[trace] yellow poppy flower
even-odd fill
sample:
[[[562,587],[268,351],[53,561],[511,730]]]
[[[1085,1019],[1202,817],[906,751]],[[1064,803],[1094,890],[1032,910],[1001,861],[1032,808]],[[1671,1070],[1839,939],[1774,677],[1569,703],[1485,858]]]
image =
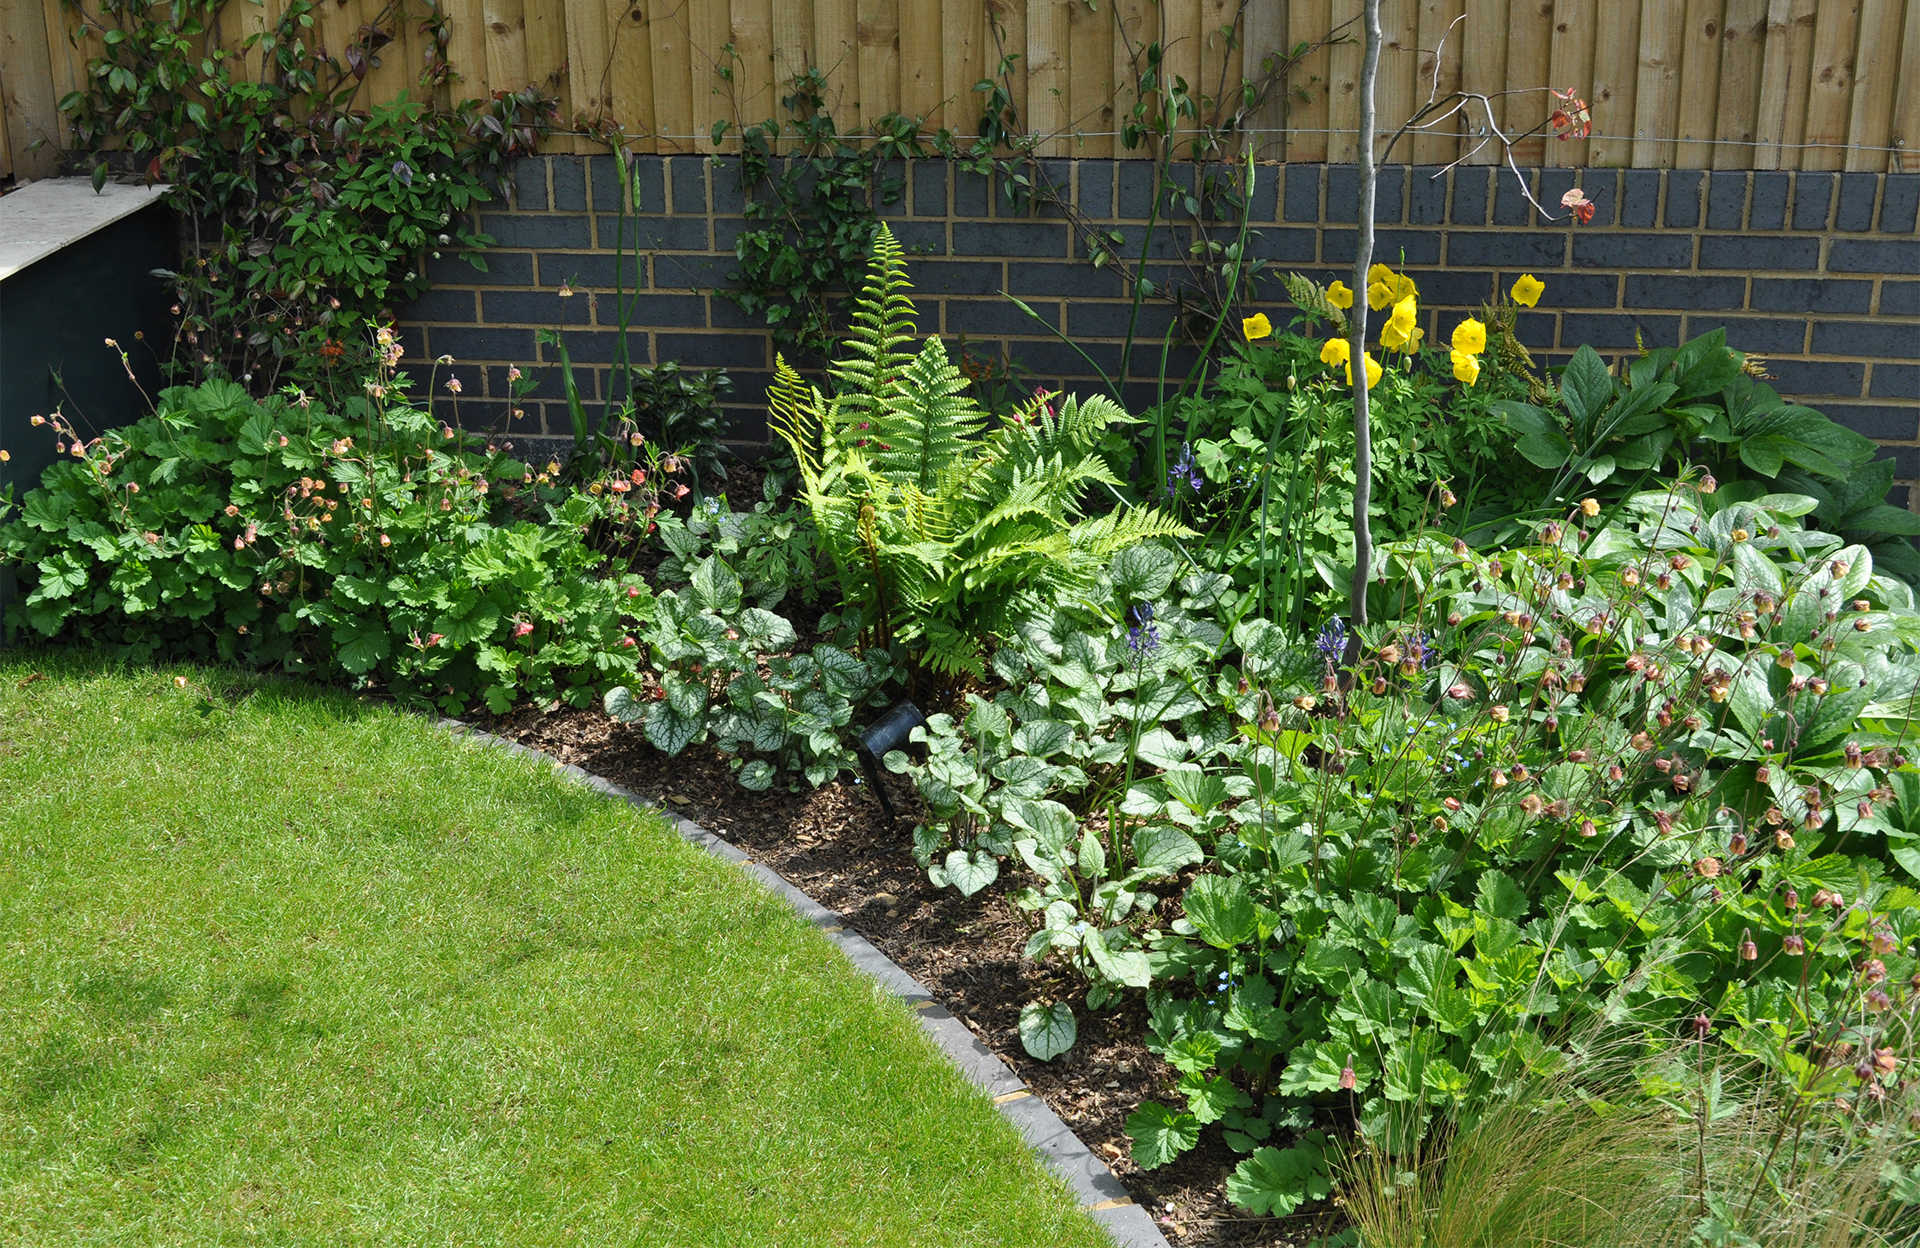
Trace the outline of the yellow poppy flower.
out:
[[[1416,325],[1417,303],[1413,296],[1408,296],[1395,303],[1393,313],[1381,329],[1381,343],[1386,349],[1397,350],[1404,349],[1417,340],[1419,332]]]
[[[1328,302],[1334,307],[1344,310],[1352,308],[1355,293],[1342,282],[1336,279],[1327,289],[1326,293]]]
[[[1350,345],[1346,339],[1336,338],[1327,341],[1323,346],[1320,356],[1321,361],[1328,365],[1344,365],[1350,361]]]
[[[1470,355],[1478,355],[1485,351],[1486,343],[1486,326],[1475,318],[1467,318],[1454,329],[1451,340],[1451,345],[1454,351]]]
[[[1454,376],[1468,387],[1476,384],[1480,371],[1480,365],[1476,355],[1455,348],[1451,354]]]
[[[1368,390],[1372,389],[1378,385],[1383,375],[1383,367],[1369,355],[1363,356]]]
[[[1257,313],[1243,320],[1243,335],[1247,341],[1253,341],[1269,337],[1272,333],[1272,324],[1264,314]]]
[[[1512,287],[1510,293],[1514,302],[1531,308],[1536,305],[1545,288],[1543,283],[1528,273],[1522,275]]]

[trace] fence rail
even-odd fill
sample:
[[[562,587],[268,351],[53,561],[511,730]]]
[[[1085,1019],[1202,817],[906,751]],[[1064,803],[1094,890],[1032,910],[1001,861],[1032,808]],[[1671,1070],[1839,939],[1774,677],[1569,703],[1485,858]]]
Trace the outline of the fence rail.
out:
[[[1147,155],[1123,140],[1156,45],[1166,81],[1184,80],[1197,104],[1182,134],[1232,122],[1268,160],[1349,162],[1355,159],[1360,0],[1042,0],[413,0],[415,8],[433,2],[448,16],[456,92],[469,97],[536,84],[560,96],[567,127],[612,121],[638,152],[713,152],[712,123],[738,127],[779,114],[786,84],[807,68],[823,73],[827,105],[843,133],[868,127],[892,113],[971,136],[979,124],[982,80],[1001,79],[1041,157]],[[1436,94],[1469,91],[1489,98],[1494,122],[1509,133],[1535,131],[1514,153],[1520,164],[1920,172],[1920,0],[1384,0],[1379,117],[1391,127]],[[100,0],[0,0],[0,175],[44,176],[57,166],[63,133],[57,102],[84,84],[88,61],[100,51]],[[1404,138],[1390,158],[1435,164],[1500,160],[1478,105]],[[366,83],[369,97],[393,96],[413,83],[427,48],[417,15],[387,20],[388,42]],[[363,25],[393,10],[387,0],[328,0],[314,8],[310,40],[339,54]],[[229,0],[217,13],[217,39],[230,50],[281,20],[289,0]],[[1593,134],[1561,141],[1537,132],[1554,106],[1546,87],[1570,89],[1591,106]],[[594,145],[585,133],[560,133],[549,146],[564,152]]]

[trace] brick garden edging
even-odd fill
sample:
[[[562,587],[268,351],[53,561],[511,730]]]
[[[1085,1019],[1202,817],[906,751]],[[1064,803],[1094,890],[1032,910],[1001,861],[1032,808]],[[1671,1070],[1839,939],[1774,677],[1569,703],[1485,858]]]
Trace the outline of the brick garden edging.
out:
[[[840,918],[763,863],[752,862],[744,850],[671,811],[654,806],[630,790],[525,745],[496,736],[455,719],[441,718],[435,722],[459,737],[547,763],[564,778],[658,816],[690,843],[743,869],[828,937],[851,963],[909,1006],[923,1029],[966,1078],[989,1095],[997,1109],[1071,1189],[1085,1211],[1104,1226],[1119,1248],[1172,1248],[1146,1210],[1136,1204],[1113,1173],[1019,1077],[956,1017],[934,1000],[928,989],[857,933],[847,929]]]

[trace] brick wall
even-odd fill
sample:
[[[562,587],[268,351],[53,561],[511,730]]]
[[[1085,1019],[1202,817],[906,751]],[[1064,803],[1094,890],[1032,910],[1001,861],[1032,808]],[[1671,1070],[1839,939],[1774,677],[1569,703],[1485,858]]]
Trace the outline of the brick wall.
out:
[[[1734,346],[1766,357],[1779,389],[1882,443],[1904,482],[1920,481],[1920,175],[1545,169],[1527,173],[1542,204],[1578,184],[1598,208],[1589,226],[1542,225],[1508,170],[1385,168],[1377,201],[1376,255],[1415,274],[1433,340],[1524,270],[1547,283],[1539,309],[1520,316],[1519,335],[1544,359],[1557,362],[1583,342],[1609,353],[1632,352],[1636,329],[1649,345],[1665,345],[1722,326]],[[585,394],[602,395],[616,335],[613,298],[618,185],[609,157],[550,156],[525,160],[516,168],[511,200],[482,215],[482,227],[497,239],[485,274],[451,258],[433,263],[435,287],[402,315],[410,357],[454,356],[462,423],[530,439],[563,435],[569,426],[549,347],[535,346],[536,328],[562,327]],[[1009,354],[1038,381],[1087,389],[1094,376],[1074,350],[1034,324],[1000,293],[1018,295],[1110,372],[1116,372],[1130,304],[1117,274],[1088,265],[1084,243],[1060,214],[1016,214],[983,178],[933,160],[911,162],[903,201],[882,211],[905,246],[918,253],[910,268],[922,329]],[[765,443],[763,392],[772,368],[771,338],[722,295],[744,220],[735,164],[698,157],[640,157],[640,249],[626,283],[641,294],[629,328],[632,359],[727,366],[735,382],[729,434],[745,449]],[[1262,166],[1254,199],[1255,254],[1321,281],[1350,276],[1358,173],[1353,166]],[[1151,200],[1151,169],[1136,161],[1044,161],[1044,170],[1084,217],[1121,234],[1136,257]],[[1149,402],[1168,309],[1147,304],[1130,399]],[[1156,239],[1157,277],[1174,276],[1188,236],[1178,219]],[[505,394],[510,363],[541,382],[513,418]],[[1266,306],[1287,310],[1276,282],[1261,290]]]

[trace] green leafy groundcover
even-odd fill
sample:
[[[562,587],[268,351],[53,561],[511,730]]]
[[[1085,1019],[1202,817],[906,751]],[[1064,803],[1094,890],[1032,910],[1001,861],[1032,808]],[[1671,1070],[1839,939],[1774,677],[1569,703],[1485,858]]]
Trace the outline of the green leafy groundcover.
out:
[[[414,715],[225,668],[122,669],[45,654],[0,658],[0,1240],[26,1244],[666,1244],[718,1248],[764,1245],[1106,1245],[1106,1239],[988,1102],[925,1040],[914,1020],[778,900],[659,824],[502,752],[466,747]]]
[[[1174,553],[1141,547],[1114,557],[1097,592],[1038,617],[993,662],[1005,688],[927,726],[925,763],[893,754],[927,801],[915,848],[934,883],[972,894],[1010,876],[1014,900],[1039,920],[1027,954],[1062,961],[1085,977],[1085,1010],[1106,1010],[1124,991],[1146,989],[1150,1044],[1179,1074],[1170,1103],[1144,1104],[1128,1122],[1140,1166],[1162,1166],[1214,1129],[1246,1157],[1229,1184],[1233,1199],[1256,1212],[1284,1212],[1328,1194],[1333,1131],[1359,1130],[1389,1154],[1600,1047],[1643,1056],[1646,1095],[1679,1097],[1703,1069],[1663,1064],[1676,1042],[1709,1036],[1715,1054],[1749,1064],[1769,1093],[1830,1119],[1905,1132],[1902,1078],[1912,1037],[1920,916],[1920,774],[1906,756],[1920,667],[1920,615],[1904,582],[1878,574],[1869,549],[1799,525],[1817,500],[1788,494],[1735,502],[1683,483],[1633,496],[1610,518],[1593,502],[1538,528],[1529,543],[1486,553],[1434,534],[1387,548],[1372,628],[1352,658],[1340,620],[1302,646],[1269,621],[1212,619],[1228,578],[1186,569]],[[1022,1016],[1022,1037],[1039,1058],[1069,1051],[1076,1031],[1071,1003],[1037,1001]]]
[[[390,371],[333,411],[302,396],[253,399],[231,381],[164,390],[153,415],[84,445],[56,418],[45,434],[69,452],[23,500],[20,516],[0,529],[0,560],[18,567],[25,596],[7,624],[132,657],[205,657],[382,684],[401,700],[458,714],[477,699],[499,714],[524,696],[586,704],[604,687],[633,673],[639,645],[630,632],[652,601],[636,577],[602,575],[603,557],[584,540],[595,523],[635,524],[659,478],[639,489],[626,477],[585,490],[552,487],[500,448],[453,430],[404,401]]]

